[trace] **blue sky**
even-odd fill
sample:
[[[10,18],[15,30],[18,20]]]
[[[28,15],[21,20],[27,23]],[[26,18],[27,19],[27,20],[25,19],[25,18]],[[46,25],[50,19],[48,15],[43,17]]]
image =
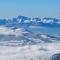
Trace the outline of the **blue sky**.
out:
[[[37,17],[35,16],[42,17],[55,17],[60,18],[60,0],[0,0],[0,17],[7,17],[5,18],[10,17],[12,17],[20,15],[23,15],[31,17]]]

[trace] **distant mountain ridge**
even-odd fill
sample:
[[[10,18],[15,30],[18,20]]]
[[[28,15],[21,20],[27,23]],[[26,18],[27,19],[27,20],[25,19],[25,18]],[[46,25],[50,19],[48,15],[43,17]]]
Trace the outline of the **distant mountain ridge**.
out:
[[[51,27],[60,27],[60,19],[54,18],[45,18],[47,17],[43,18],[36,18],[38,17],[34,18],[30,18],[25,16],[18,16],[17,18],[7,19],[0,19],[0,25],[3,25],[9,27],[16,27],[14,28],[21,27],[25,27],[34,26],[38,26]]]

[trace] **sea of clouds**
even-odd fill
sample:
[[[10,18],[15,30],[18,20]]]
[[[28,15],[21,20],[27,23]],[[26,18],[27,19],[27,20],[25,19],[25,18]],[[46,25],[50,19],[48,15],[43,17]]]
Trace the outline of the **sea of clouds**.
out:
[[[1,44],[0,49],[0,60],[50,60],[52,55],[57,54],[55,53],[60,53],[60,42],[56,43],[58,42],[55,42],[51,43],[42,43],[34,45],[29,45],[21,46],[17,45],[13,46],[12,45],[8,46],[10,45],[4,46],[5,45],[2,46]],[[24,29],[20,28],[16,29],[15,31],[9,28],[2,26],[0,26],[0,34],[10,35],[14,35],[19,36],[23,34],[23,33],[27,33],[26,32]],[[5,42],[2,42],[3,45]]]
[[[58,43],[48,43],[36,45],[32,45],[20,46],[0,46],[0,60],[33,60],[31,59],[36,60],[50,60],[50,59],[53,54],[60,53],[60,42]]]

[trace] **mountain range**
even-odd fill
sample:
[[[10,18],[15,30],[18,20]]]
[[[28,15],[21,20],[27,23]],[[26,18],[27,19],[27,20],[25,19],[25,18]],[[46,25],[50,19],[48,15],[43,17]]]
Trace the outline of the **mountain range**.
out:
[[[3,25],[9,27],[16,27],[14,28],[21,27],[25,27],[34,26],[34,27],[38,26],[51,27],[60,27],[60,19],[54,18],[45,18],[47,17],[43,18],[37,18],[39,17],[34,18],[30,18],[25,16],[18,16],[17,18],[7,19],[0,19],[0,25]]]

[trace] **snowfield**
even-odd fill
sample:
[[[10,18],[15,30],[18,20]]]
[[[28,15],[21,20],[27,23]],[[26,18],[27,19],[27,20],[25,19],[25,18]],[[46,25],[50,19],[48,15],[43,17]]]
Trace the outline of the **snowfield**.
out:
[[[60,53],[60,42],[58,43],[43,43],[42,45],[42,43],[38,45],[32,45],[20,46],[16,45],[18,46],[8,46],[10,45],[6,46],[0,46],[0,60],[50,60],[51,56],[56,53]]]

